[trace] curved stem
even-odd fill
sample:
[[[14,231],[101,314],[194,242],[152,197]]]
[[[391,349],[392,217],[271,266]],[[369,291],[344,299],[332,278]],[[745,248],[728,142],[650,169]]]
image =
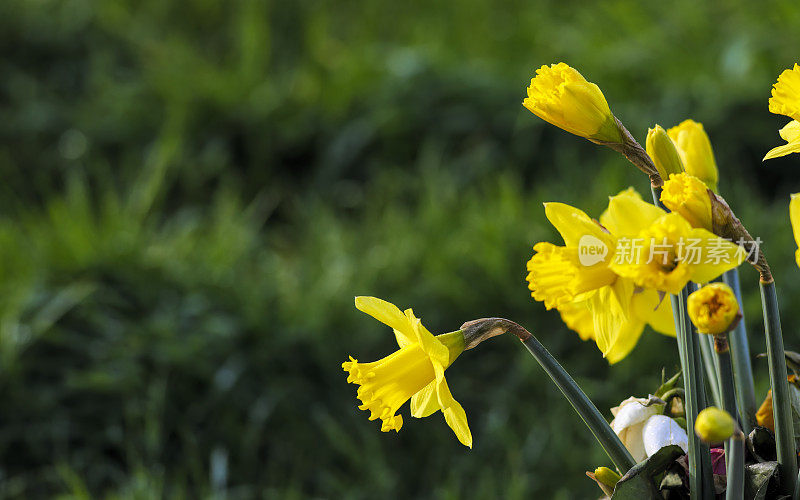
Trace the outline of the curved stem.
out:
[[[464,335],[467,349],[473,348],[484,340],[507,332],[516,335],[538,362],[571,404],[619,470],[625,473],[637,463],[597,408],[568,373],[535,337],[523,327],[512,321],[501,318],[484,318],[464,323],[460,329]]]

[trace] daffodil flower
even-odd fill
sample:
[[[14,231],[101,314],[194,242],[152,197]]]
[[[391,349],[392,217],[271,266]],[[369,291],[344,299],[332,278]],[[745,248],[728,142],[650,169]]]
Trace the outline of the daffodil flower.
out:
[[[639,199],[618,197],[609,207],[607,219],[603,224],[618,236],[618,246],[609,267],[618,274],[631,279],[637,286],[677,294],[690,281],[705,283],[738,266],[743,261],[745,256],[738,246],[715,235],[706,229],[695,228],[678,213],[668,213]]]
[[[568,132],[591,140],[618,143],[622,142],[622,134],[602,92],[596,84],[589,82],[575,69],[562,62],[549,66],[545,65],[538,69],[527,90],[527,96],[522,103],[525,107],[540,118]]]
[[[726,283],[711,283],[701,288],[689,295],[687,305],[687,310],[691,320],[699,333],[716,335],[728,332],[732,327],[735,321],[739,316],[739,305],[733,290]]]
[[[652,290],[637,290],[633,281],[619,276],[608,266],[617,242],[614,233],[578,209],[561,203],[545,203],[545,214],[564,239],[565,246],[558,246],[547,242],[537,243],[534,247],[535,253],[528,263],[528,283],[534,299],[543,302],[548,309],[557,308],[567,326],[577,332],[583,340],[594,340],[606,359],[613,364],[624,358],[635,346],[647,322],[661,333],[674,336],[671,304]],[[639,197],[631,190],[619,195],[625,197]],[[608,223],[615,224],[614,220],[609,218]]]
[[[361,363],[352,357],[341,365],[348,374],[347,381],[358,385],[357,397],[363,403],[358,408],[370,411],[370,421],[380,418],[382,422],[381,431],[400,430],[403,423],[402,416],[395,414],[406,401],[411,400],[411,413],[414,417],[423,418],[441,410],[447,423],[452,429],[461,443],[472,448],[472,437],[463,408],[452,396],[443,373],[465,349],[464,337],[460,331],[434,337],[414,315],[411,309],[401,312],[395,305],[374,297],[356,297],[355,304],[359,310],[393,328],[399,349],[381,360],[370,363]]]
[[[787,116],[793,119],[779,131],[779,135],[788,143],[774,148],[765,155],[764,160],[784,156],[796,152],[800,152],[800,67],[796,63],[793,68],[783,71],[773,86],[772,95],[769,101],[769,111],[773,113]]]

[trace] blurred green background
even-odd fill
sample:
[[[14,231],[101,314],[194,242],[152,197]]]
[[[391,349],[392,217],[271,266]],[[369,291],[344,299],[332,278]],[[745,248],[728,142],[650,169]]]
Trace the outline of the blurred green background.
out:
[[[704,123],[716,149],[723,193],[753,234],[762,237],[780,288],[786,346],[800,351],[800,282],[787,213],[788,193],[800,190],[799,156],[760,163],[787,119],[766,112],[770,86],[781,71],[800,59],[800,8],[795,1],[637,2],[441,0],[437,2],[193,0],[10,0],[0,3],[0,332],[0,495],[5,498],[518,498],[593,498],[600,492],[583,472],[609,462],[568,404],[514,339],[501,337],[465,354],[448,372],[451,389],[466,410],[476,443],[471,451],[459,444],[439,414],[419,421],[408,417],[401,433],[382,434],[361,410],[339,364],[350,354],[368,362],[394,350],[391,331],[353,308],[353,295],[374,295],[413,309],[433,332],[451,331],[470,318],[505,315],[535,332],[604,412],[630,395],[643,396],[657,387],[662,369],[677,370],[675,341],[648,331],[630,358],[610,368],[592,343],[584,343],[530,297],[523,277],[533,242],[558,239],[543,217],[542,201],[561,200],[599,216],[608,196],[632,184],[646,194],[647,180],[617,155],[546,125],[520,106],[530,76],[541,65],[564,60],[600,85],[616,114],[643,143],[648,125],[673,126],[688,116]],[[753,352],[764,351],[755,271],[742,269]],[[766,363],[756,359],[757,390],[766,391]]]

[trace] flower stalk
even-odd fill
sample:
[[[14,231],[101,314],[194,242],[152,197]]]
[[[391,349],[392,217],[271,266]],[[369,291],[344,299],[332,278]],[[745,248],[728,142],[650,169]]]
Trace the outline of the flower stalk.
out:
[[[705,407],[705,392],[698,366],[700,362],[699,343],[686,309],[690,284],[678,294],[671,295],[678,348],[686,394],[685,401],[685,416],[688,430],[694,428],[695,421],[701,408]],[[703,443],[695,433],[689,433],[689,448],[688,455],[690,495],[694,498],[711,499],[714,495],[711,480],[711,465],[709,447]],[[652,186],[652,192],[655,205],[667,210],[661,202],[661,187]]]
[[[736,392],[737,406],[739,410],[743,431],[747,436],[755,425],[755,415],[757,410],[750,353],[744,317],[743,316],[729,334],[730,351],[733,368],[734,383]],[[733,290],[739,304],[743,304],[738,269],[733,269],[723,274],[723,279]],[[740,308],[740,313],[744,312]]]
[[[617,468],[622,472],[626,472],[637,463],[597,408],[568,373],[537,339],[523,327],[509,320],[500,318],[485,318],[468,322],[461,326],[468,348],[472,348],[484,340],[508,332],[517,336],[565,396],[598,441]]]
[[[770,381],[770,385],[772,392],[772,400],[778,463],[781,477],[781,491],[785,494],[790,495],[794,493],[797,473],[797,457],[795,451],[795,447],[786,364],[775,285],[773,280],[766,281],[762,279],[760,283]]]

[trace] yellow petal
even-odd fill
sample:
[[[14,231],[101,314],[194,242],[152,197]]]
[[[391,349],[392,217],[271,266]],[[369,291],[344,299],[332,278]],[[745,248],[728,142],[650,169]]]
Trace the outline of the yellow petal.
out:
[[[800,152],[800,139],[793,142],[780,146],[774,148],[769,151],[765,156],[762,161],[779,157],[785,156],[792,153]]]
[[[800,193],[796,193],[791,195],[789,211],[790,215],[790,220],[795,240],[798,247],[800,247]],[[797,253],[797,257],[798,266],[800,266],[800,253]]]
[[[417,393],[412,396],[410,405],[412,417],[423,418],[431,415],[440,409],[436,388],[436,381],[434,380]]]
[[[437,370],[436,379],[436,391],[440,407],[447,423],[451,428],[460,442],[466,446],[472,448],[472,436],[468,424],[466,415],[462,406],[453,398],[443,374],[443,370]]]
[[[692,229],[689,239],[700,239],[699,245],[703,250],[700,263],[691,266],[691,280],[697,283],[707,283],[723,274],[724,272],[735,268],[742,263],[746,255],[738,245],[723,239],[704,229]]]
[[[639,293],[635,294],[632,303],[633,314],[640,319],[646,322],[657,332],[670,336],[675,337],[675,328],[673,312],[670,298],[667,296],[660,297],[658,292],[652,289],[646,289]]]
[[[557,307],[563,321],[567,327],[578,333],[582,340],[594,340],[595,336],[592,315],[584,301],[578,302],[569,302]]]
[[[659,217],[665,214],[664,210],[642,200],[641,196],[633,188],[629,188],[610,198],[608,208],[600,217],[600,223],[616,237],[636,235],[651,224]]]
[[[449,351],[447,347],[422,325],[420,320],[414,316],[412,309],[407,309],[404,314],[410,323],[414,341],[420,345],[425,353],[430,357],[435,368],[438,364],[444,368],[448,365],[449,359]]]
[[[796,120],[792,120],[779,131],[779,135],[787,142],[793,142],[800,139],[800,123]]]
[[[584,212],[571,206],[561,203],[552,202],[544,204],[546,216],[551,223],[560,233],[567,247],[578,247],[582,236],[590,235],[599,239],[609,246],[612,240],[608,234],[603,231],[601,227]]]
[[[772,113],[786,115],[796,120],[800,120],[800,67],[796,63],[793,68],[782,71],[773,87],[769,101],[769,111]]]
[[[369,296],[359,296],[355,298],[355,305],[357,309],[371,316],[394,329],[396,338],[398,343],[401,348],[416,342],[415,336],[407,317],[395,305],[381,299]]]
[[[605,357],[609,364],[614,364],[625,358],[633,349],[638,342],[644,329],[644,322],[636,320],[630,320],[622,324],[618,333],[616,340],[609,350]]]

